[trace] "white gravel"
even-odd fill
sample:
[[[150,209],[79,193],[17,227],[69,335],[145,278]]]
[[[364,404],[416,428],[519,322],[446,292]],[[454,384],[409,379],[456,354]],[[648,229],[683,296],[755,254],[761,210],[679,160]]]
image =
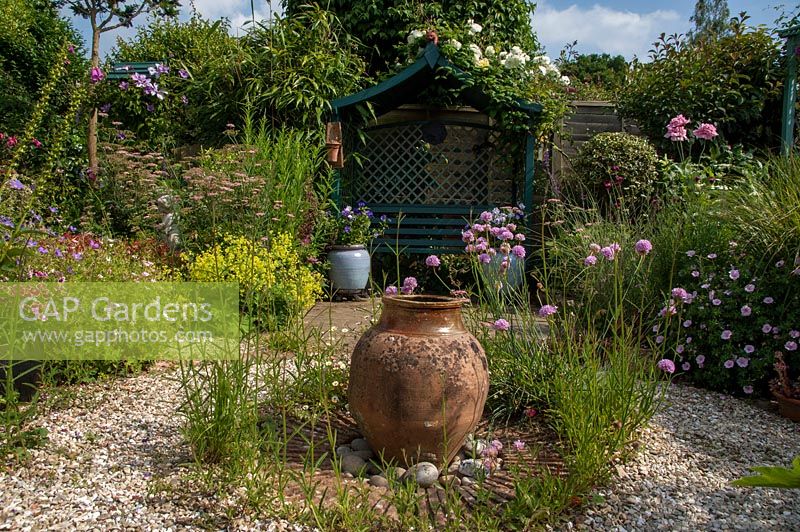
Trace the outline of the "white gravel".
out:
[[[0,530],[175,530],[198,529],[257,530],[302,530],[282,521],[258,521],[239,514],[232,499],[218,497],[205,491],[191,479],[191,456],[180,432],[181,418],[175,413],[180,400],[175,373],[162,366],[135,377],[76,387],[77,394],[67,408],[55,408],[41,417],[36,424],[49,430],[49,440],[43,447],[31,450],[31,460],[22,466],[9,463],[0,473]]]
[[[800,425],[792,422],[743,400],[682,385],[672,385],[666,403],[653,420],[651,428],[644,434],[642,451],[632,460],[618,468],[619,477],[597,493],[606,502],[591,506],[567,524],[566,528],[601,530],[709,530],[800,531],[800,490],[787,490],[732,487],[729,481],[750,474],[749,468],[757,465],[789,466],[793,458],[800,454]]]
[[[135,377],[79,387],[71,405],[42,413],[38,423],[49,430],[49,442],[33,452],[29,463],[0,470],[0,530],[80,529],[141,530],[225,529],[232,530],[301,530],[299,526],[282,521],[259,521],[241,513],[235,500],[208,493],[191,480],[191,458],[180,432],[180,417],[174,412],[180,400],[174,373],[163,367]],[[800,530],[800,490],[748,489],[728,486],[731,480],[748,473],[748,468],[755,465],[788,465],[800,451],[800,426],[744,401],[680,385],[673,385],[666,404],[643,437],[641,453],[618,469],[619,477],[595,493],[605,501],[586,507],[563,528],[602,530]]]

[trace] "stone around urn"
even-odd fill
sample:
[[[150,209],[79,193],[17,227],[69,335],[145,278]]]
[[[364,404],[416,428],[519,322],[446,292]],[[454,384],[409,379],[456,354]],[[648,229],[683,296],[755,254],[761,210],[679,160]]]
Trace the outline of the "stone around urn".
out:
[[[372,486],[379,487],[389,487],[389,483],[387,479],[380,475],[372,475],[369,480],[369,482]]]
[[[439,477],[439,470],[435,465],[429,462],[419,462],[408,469],[404,475],[402,480],[409,480],[414,479],[419,486],[426,488],[431,486],[436,483]]]
[[[352,454],[353,452],[352,448],[350,446],[346,445],[342,445],[338,447],[337,447],[335,453],[336,451],[336,455],[340,457],[348,454]]]
[[[350,447],[355,451],[372,451],[366,439],[362,438],[356,438],[350,443]]]
[[[359,476],[366,468],[366,462],[361,458],[353,454],[349,454],[342,457],[341,461],[341,465],[342,471],[349,473],[355,476]]]
[[[465,477],[475,477],[483,472],[483,464],[481,460],[473,459],[464,459],[460,464],[458,472]]]
[[[358,456],[366,461],[374,457],[374,453],[370,450],[369,449],[365,450],[354,450],[351,454]]]

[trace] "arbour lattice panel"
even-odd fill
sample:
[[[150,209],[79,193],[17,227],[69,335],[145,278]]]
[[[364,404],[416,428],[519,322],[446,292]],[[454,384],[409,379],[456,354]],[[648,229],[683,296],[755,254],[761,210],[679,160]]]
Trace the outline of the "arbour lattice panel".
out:
[[[443,139],[427,143],[425,134],[426,122],[385,125],[365,130],[366,143],[358,149],[362,162],[360,168],[354,168],[351,177],[351,196],[371,204],[466,205],[506,204],[512,201],[515,192],[511,177],[514,173],[509,145],[499,142],[500,134],[489,128],[467,124],[437,124],[445,134]]]

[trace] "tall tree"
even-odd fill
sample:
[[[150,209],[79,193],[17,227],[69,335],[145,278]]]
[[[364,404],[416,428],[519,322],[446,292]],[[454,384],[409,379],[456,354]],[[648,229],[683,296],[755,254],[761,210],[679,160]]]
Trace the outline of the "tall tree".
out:
[[[99,47],[101,34],[123,27],[130,27],[134,19],[140,15],[153,12],[166,16],[177,16],[180,5],[180,0],[58,0],[59,7],[68,6],[74,14],[88,20],[92,28],[91,64],[92,68],[99,68],[100,62],[100,56]],[[97,148],[97,128],[98,116],[96,107],[91,113],[89,121],[87,144],[89,159],[89,170],[93,175],[97,174],[98,167]]]
[[[691,41],[695,42],[700,39],[711,38],[725,34],[729,28],[729,24],[730,12],[727,0],[697,0],[694,13],[690,20],[695,24],[694,29],[689,32],[689,37]]]

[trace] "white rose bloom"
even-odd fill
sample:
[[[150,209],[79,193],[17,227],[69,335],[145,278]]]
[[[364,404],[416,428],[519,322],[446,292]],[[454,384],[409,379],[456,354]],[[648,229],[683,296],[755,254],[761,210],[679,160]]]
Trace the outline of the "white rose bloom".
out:
[[[551,59],[546,55],[540,55],[536,57],[535,56],[535,60],[540,63],[547,65],[551,64]]]
[[[490,45],[485,49],[485,55],[488,57],[492,57],[494,56],[496,52],[494,47]]]
[[[522,52],[521,48],[518,46],[513,46],[511,49],[511,53],[517,55],[521,54]]]
[[[499,57],[501,60],[505,60],[505,58],[509,55],[508,52],[504,51],[501,51],[499,55]]]
[[[546,67],[543,65],[539,65],[538,68],[542,75],[546,75],[548,71]]]
[[[456,40],[451,40],[450,43],[456,50],[460,50],[462,47],[462,43]]]
[[[569,77],[565,75],[562,75],[560,79],[563,84],[569,86],[571,81]]]
[[[418,39],[424,36],[424,33],[420,30],[414,30],[409,33],[408,38],[408,43],[410,44],[417,40]]]
[[[481,50],[479,46],[473,43],[469,45],[469,48],[478,59],[480,59],[483,55]]]
[[[480,33],[482,31],[483,27],[479,24],[475,23],[473,19],[468,19],[467,24],[471,33],[476,34]]]

